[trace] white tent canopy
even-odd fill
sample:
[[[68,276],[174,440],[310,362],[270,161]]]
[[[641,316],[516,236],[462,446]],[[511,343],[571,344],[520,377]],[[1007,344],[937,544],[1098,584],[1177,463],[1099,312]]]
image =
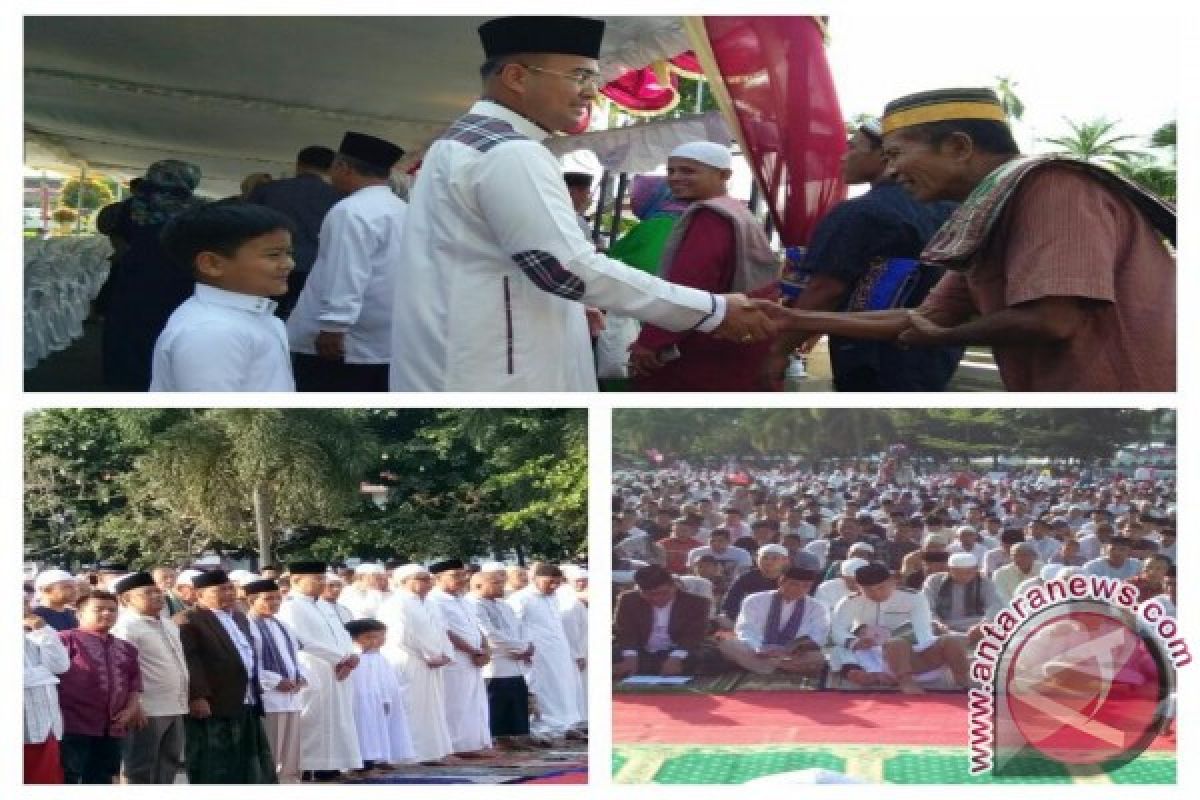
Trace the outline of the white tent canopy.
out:
[[[242,177],[253,172],[287,173],[299,148],[316,143],[336,147],[344,130],[361,130],[393,140],[414,157],[478,96],[481,51],[475,31],[483,17],[25,17],[25,160],[27,167],[66,170],[88,168],[126,177],[141,174],[150,162],[172,156],[199,164],[205,177],[200,188],[208,194],[233,194]],[[690,49],[679,19],[671,17],[609,17],[601,61],[607,78],[615,77],[622,67],[636,68]]]

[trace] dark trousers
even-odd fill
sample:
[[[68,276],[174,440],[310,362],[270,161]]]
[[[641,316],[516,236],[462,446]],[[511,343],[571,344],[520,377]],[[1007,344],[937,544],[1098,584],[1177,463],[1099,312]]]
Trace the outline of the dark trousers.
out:
[[[174,784],[177,773],[184,769],[183,755],[185,746],[184,719],[182,715],[149,717],[145,727],[130,731],[124,739],[123,749],[124,774],[127,784]]]
[[[65,733],[60,744],[65,784],[111,784],[119,772],[121,764],[121,738],[106,736],[93,736],[78,734]]]
[[[322,359],[314,355],[292,353],[293,372],[298,392],[388,392],[388,364],[349,364]]]
[[[526,735],[530,734],[528,689],[525,679],[521,676],[485,679],[488,700],[490,731],[493,737]]]

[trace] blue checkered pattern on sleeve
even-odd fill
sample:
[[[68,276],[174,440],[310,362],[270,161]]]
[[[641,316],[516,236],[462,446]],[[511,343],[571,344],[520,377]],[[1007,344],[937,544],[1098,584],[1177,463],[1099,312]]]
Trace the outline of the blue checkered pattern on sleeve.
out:
[[[568,270],[548,251],[532,250],[514,254],[512,258],[520,268],[540,289],[570,300],[581,300],[586,290],[586,284],[575,274]]]
[[[485,153],[497,145],[507,141],[525,140],[529,138],[516,131],[508,122],[494,117],[472,114],[467,114],[455,121],[440,138],[458,142]]]

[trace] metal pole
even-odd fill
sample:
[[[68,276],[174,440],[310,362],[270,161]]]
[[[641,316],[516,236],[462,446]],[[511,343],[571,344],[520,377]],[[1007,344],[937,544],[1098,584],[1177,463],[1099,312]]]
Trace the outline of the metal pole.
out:
[[[610,172],[606,169],[602,174],[600,184],[592,229],[592,239],[594,244],[598,244],[599,237],[602,229],[602,215],[608,202],[612,177]]]
[[[617,190],[613,206],[612,221],[608,244],[611,247],[618,237],[621,216],[624,199],[628,184],[628,174],[623,172],[619,176]]]
[[[700,113],[702,110],[704,98],[704,94],[705,80],[696,78],[697,86],[696,101],[694,109],[695,113]]]

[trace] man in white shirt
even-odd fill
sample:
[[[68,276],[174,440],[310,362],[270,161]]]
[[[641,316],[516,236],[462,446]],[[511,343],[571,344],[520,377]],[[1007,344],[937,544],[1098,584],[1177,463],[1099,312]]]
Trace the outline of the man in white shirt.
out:
[[[353,583],[341,592],[338,602],[352,614],[354,619],[375,618],[377,610],[390,594],[387,590],[387,572],[382,564],[371,562],[365,562],[355,567]]]
[[[387,391],[387,371],[392,357],[393,294],[406,283],[396,279],[403,265],[401,253],[407,206],[390,188],[387,178],[404,151],[386,140],[356,132],[346,132],[329,174],[334,188],[348,195],[330,210],[321,225],[317,259],[286,326],[299,391]]]
[[[277,616],[283,600],[277,583],[269,578],[245,583],[244,589],[249,605],[250,628],[260,663],[259,680],[263,691],[264,723],[280,783],[298,783],[300,779],[301,714],[303,707],[301,692],[308,685],[298,655],[301,645],[295,634]]]
[[[865,686],[896,685],[906,694],[925,693],[915,678],[944,666],[949,667],[958,685],[965,687],[968,683],[969,660],[964,638],[956,635],[934,636],[931,609],[924,595],[911,590],[898,588],[888,568],[884,564],[873,563],[856,570],[855,577],[861,591],[843,599],[833,611],[831,637],[836,646],[835,661],[840,667],[843,677],[856,684]]]
[[[823,603],[830,610],[834,609],[843,598],[859,590],[854,576],[858,569],[871,563],[865,558],[857,557],[851,557],[842,561],[839,569],[840,575],[825,581],[821,583],[814,594],[815,598]]]
[[[143,686],[141,705],[147,719],[145,727],[128,731],[122,743],[123,774],[126,782],[132,784],[173,784],[184,763],[184,715],[188,713],[188,670],[177,625],[160,615],[165,603],[164,595],[149,572],[137,572],[116,581],[113,587],[124,610],[111,630],[112,635],[129,642],[137,648]]]
[[[1010,545],[1011,562],[999,567],[991,576],[1000,603],[1009,603],[1015,595],[1017,588],[1024,582],[1039,575],[1043,565],[1037,558],[1037,550],[1031,542],[1021,541]]]
[[[353,714],[354,696],[352,683],[347,680],[360,659],[334,605],[321,600],[327,566],[320,562],[302,562],[289,565],[291,589],[277,616],[294,631],[301,646],[299,660],[308,682],[301,695],[301,770],[312,773],[315,780],[333,779],[338,772],[362,768]],[[311,277],[304,291],[313,285]]]
[[[511,606],[503,601],[505,588],[505,565],[493,562],[485,565],[471,580],[471,592],[467,598],[485,635],[492,657],[483,669],[487,689],[490,732],[499,749],[520,749],[528,740],[530,730],[528,688],[523,674],[532,664],[534,645],[524,634],[521,624]]]
[[[751,594],[744,599],[735,628],[735,638],[720,640],[720,653],[728,660],[744,669],[759,674],[770,674],[777,671],[815,677],[825,669],[825,660],[821,647],[828,638],[830,625],[828,609],[823,603],[807,595],[818,574],[816,570],[790,567],[779,577],[779,589]]]
[[[1114,536],[1105,547],[1105,555],[1087,562],[1083,568],[1085,574],[1127,580],[1137,575],[1141,570],[1141,560],[1129,557],[1133,540],[1125,536]]]
[[[453,646],[452,661],[442,672],[445,686],[445,709],[454,755],[462,757],[474,757],[491,748],[486,687],[481,669],[490,659],[489,649],[474,614],[462,596],[467,583],[465,565],[459,558],[440,560],[428,566],[435,584],[427,600],[439,613],[446,626],[446,634]]]
[[[24,783],[29,784],[61,784],[64,780],[59,743],[63,735],[63,719],[57,692],[58,676],[68,671],[71,665],[70,658],[56,630],[25,606],[23,670]]]
[[[529,687],[536,698],[538,714],[534,731],[543,737],[554,738],[564,736],[583,721],[582,712],[578,705],[580,675],[559,612],[556,591],[563,578],[561,570],[556,566],[544,564],[535,568],[531,584],[507,599],[524,627],[525,634],[533,641],[535,648]]]
[[[412,203],[402,251],[403,280],[397,281],[393,338],[395,357],[389,383],[394,391],[502,390],[594,391],[597,385],[584,304],[643,320],[672,331],[695,329],[749,342],[772,335],[770,323],[741,295],[722,296],[665,282],[601,255],[579,228],[557,159],[540,143],[554,132],[576,128],[602,84],[597,62],[605,22],[584,18],[519,16],[490,20],[478,29],[487,61],[481,69],[485,95],[427,150],[411,199]]]

